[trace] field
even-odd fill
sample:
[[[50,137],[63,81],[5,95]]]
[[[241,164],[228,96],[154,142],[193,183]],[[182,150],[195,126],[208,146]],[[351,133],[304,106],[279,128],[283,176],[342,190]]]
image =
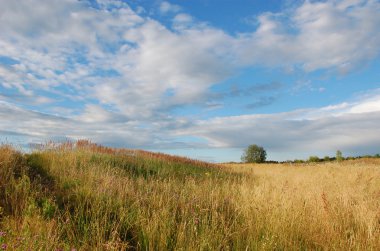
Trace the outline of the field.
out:
[[[367,159],[309,164],[231,164],[217,165],[171,156],[140,151],[110,149],[85,142],[58,146],[48,146],[29,154],[23,154],[11,147],[4,145],[0,147],[0,249],[9,250],[196,250],[380,250],[380,159]]]

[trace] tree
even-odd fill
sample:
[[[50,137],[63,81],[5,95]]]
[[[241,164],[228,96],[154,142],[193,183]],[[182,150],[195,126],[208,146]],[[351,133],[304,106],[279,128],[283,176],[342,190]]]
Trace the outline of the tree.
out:
[[[336,155],[336,160],[338,161],[342,161],[343,159],[342,152],[339,150],[337,150]]]
[[[318,156],[310,156],[308,161],[311,162],[320,162],[320,160]]]
[[[265,162],[267,153],[263,147],[253,144],[254,145],[250,145],[245,149],[243,154],[241,158],[242,162],[249,163],[261,163]]]

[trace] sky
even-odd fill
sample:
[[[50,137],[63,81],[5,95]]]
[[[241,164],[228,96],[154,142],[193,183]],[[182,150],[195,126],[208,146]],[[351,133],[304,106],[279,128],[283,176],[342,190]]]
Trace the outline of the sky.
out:
[[[180,155],[213,162],[239,161],[244,148],[251,144],[263,146],[272,160],[304,159],[311,155],[333,156],[339,148],[345,157],[380,153],[380,0],[329,0],[325,1],[277,0],[174,0],[170,1],[152,0],[2,0],[0,11],[0,142],[13,144],[23,148],[52,140],[58,142],[81,139],[87,139],[105,146],[135,148]]]

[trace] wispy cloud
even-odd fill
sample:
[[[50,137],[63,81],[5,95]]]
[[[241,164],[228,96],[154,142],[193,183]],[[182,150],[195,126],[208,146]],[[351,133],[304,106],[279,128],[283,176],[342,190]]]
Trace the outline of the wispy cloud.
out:
[[[170,12],[175,13],[180,11],[181,9],[181,7],[180,6],[175,4],[171,4],[171,3],[167,1],[164,1],[160,3],[159,9],[161,13],[165,14]]]
[[[247,105],[246,104],[246,108],[250,109],[254,109],[265,106],[269,105],[275,102],[276,98],[277,97],[271,96],[263,96],[265,97],[261,97],[256,101]]]
[[[229,89],[221,92],[217,92],[213,94],[210,94],[211,98],[212,96],[217,99],[221,99],[235,97],[239,97],[250,96],[258,94],[260,94],[271,91],[278,91],[285,86],[283,85],[285,84],[278,82],[271,82],[269,83],[265,83],[251,84],[247,87],[242,87],[238,84],[234,84],[229,87]]]

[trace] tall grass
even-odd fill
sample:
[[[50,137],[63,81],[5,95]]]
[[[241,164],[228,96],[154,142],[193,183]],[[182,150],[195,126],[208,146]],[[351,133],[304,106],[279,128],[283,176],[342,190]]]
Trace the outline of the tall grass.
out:
[[[373,159],[309,165],[217,165],[166,155],[139,151],[110,149],[84,142],[74,144],[50,145],[31,154],[21,154],[8,146],[0,146],[0,244],[11,250],[127,250],[303,250],[307,249],[366,250],[377,250],[380,246],[380,161]]]

